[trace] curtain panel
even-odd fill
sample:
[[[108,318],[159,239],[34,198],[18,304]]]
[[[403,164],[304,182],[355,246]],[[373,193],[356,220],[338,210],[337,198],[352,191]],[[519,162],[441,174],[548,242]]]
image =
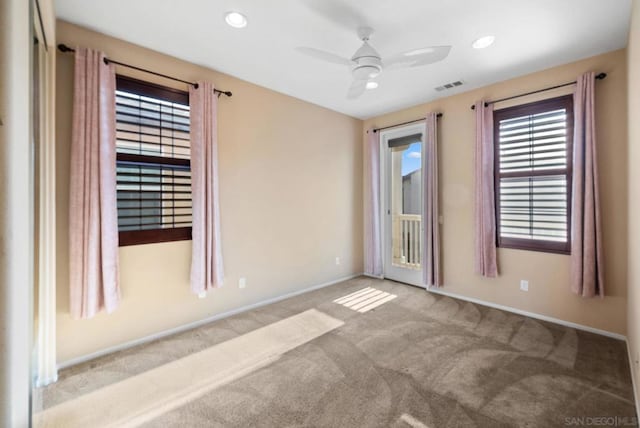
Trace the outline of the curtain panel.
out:
[[[438,152],[437,127],[437,113],[429,113],[426,118],[425,155],[423,178],[423,215],[424,223],[422,240],[425,245],[425,250],[422,255],[423,259],[423,284],[428,287],[434,286],[439,288],[442,284],[440,266],[440,246],[439,213]]]
[[[70,269],[70,308],[73,318],[91,318],[102,309],[111,312],[117,308],[121,298],[118,275],[118,230],[116,189],[115,70],[113,65],[104,63],[104,53],[84,48],[76,48],[75,59],[73,119],[70,167],[69,235]]]
[[[571,272],[571,290],[575,293],[584,297],[604,296],[604,282],[601,221],[598,185],[597,151],[595,121],[595,72],[588,72],[578,77],[576,89],[574,95],[574,141],[572,192],[572,223]]]
[[[474,227],[475,255],[474,265],[476,274],[487,277],[496,277],[498,273],[496,239],[495,195],[494,170],[493,105],[485,106],[485,100],[475,103],[476,125],[475,158],[475,170]]]
[[[212,84],[207,82],[198,82],[198,88],[191,86],[189,96],[191,124],[191,169],[192,191],[192,244],[191,289],[194,293],[199,294],[213,288],[220,287],[223,283],[224,274],[222,254],[219,197],[218,160],[217,122],[217,98]]]
[[[380,150],[379,133],[371,129],[368,131],[364,154],[365,186],[364,229],[364,273],[371,276],[382,277],[383,273],[382,250],[381,246],[380,189]]]

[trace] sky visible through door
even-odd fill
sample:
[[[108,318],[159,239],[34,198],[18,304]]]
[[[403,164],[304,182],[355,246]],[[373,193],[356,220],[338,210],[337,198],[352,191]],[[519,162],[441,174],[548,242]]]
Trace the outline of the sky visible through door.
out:
[[[409,145],[409,147],[403,152],[402,167],[402,175],[403,177],[421,168],[421,142],[417,142]]]

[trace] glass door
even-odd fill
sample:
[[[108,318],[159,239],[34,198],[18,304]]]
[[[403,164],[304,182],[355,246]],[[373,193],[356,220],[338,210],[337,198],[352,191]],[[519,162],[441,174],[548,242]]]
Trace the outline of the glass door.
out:
[[[383,152],[383,199],[382,203],[384,227],[383,249],[384,255],[384,276],[390,279],[422,287],[422,202],[423,138],[425,131],[425,124],[421,124],[395,129],[381,134],[381,144]]]

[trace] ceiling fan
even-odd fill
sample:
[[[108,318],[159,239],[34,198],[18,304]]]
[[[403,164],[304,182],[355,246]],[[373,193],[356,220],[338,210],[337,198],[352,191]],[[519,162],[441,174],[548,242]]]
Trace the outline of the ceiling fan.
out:
[[[383,59],[379,53],[370,45],[369,41],[374,31],[371,27],[360,27],[357,32],[358,36],[363,43],[350,59],[322,50],[309,47],[300,47],[296,48],[299,52],[327,62],[349,66],[351,70],[353,81],[347,93],[347,99],[355,99],[362,95],[368,86],[377,87],[374,79],[385,69],[408,67],[418,67],[434,63],[445,59],[451,50],[451,46],[432,46],[406,51]]]

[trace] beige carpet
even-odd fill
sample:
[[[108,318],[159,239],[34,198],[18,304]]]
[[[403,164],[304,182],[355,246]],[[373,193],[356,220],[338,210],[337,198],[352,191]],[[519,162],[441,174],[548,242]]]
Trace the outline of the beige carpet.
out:
[[[281,348],[285,354],[228,380],[187,398],[179,393],[168,406],[143,423],[149,427],[451,427],[553,427],[593,425],[607,416],[619,426],[637,426],[626,348],[624,342],[429,293],[410,286],[362,277],[216,322],[185,333],[99,359],[60,372],[60,381],[42,391],[43,406],[51,411],[103,393],[142,376],[176,366],[187,370],[190,355],[222,348],[275,323],[288,320],[313,309],[323,319],[338,322],[314,335],[304,330],[302,344]],[[140,385],[140,394],[148,394],[153,385]],[[180,369],[172,376],[181,379]],[[285,335],[275,342],[287,342]],[[54,426],[66,426],[64,420]],[[134,404],[145,405],[142,399]]]
[[[138,426],[200,397],[215,388],[250,373],[275,361],[287,352],[344,324],[314,309],[306,311],[203,350],[64,402],[36,414],[33,425],[37,428],[54,427],[94,428],[105,427],[133,427]]]

